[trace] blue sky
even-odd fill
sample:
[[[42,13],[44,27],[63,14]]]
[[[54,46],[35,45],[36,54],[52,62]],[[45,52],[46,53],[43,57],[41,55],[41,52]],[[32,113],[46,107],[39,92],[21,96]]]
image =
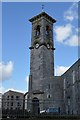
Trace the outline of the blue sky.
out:
[[[41,2],[34,2],[36,3],[28,2],[17,2],[12,3],[6,2],[7,3],[2,3],[2,61],[0,61],[0,69],[2,66],[3,73],[2,77],[3,81],[3,88],[2,86],[3,91],[10,89],[18,90],[23,92],[27,91],[28,82],[27,81],[30,70],[30,52],[29,48],[31,40],[31,24],[28,20],[32,17],[42,12],[41,7],[43,3]],[[44,7],[45,5],[44,11],[57,20],[57,21],[54,25],[54,43],[55,49],[56,47],[54,58],[55,56],[55,60],[54,64],[55,64],[56,75],[59,75],[69,68],[78,58],[78,50],[77,37],[78,27],[77,5],[76,3],[68,2],[64,3],[66,2],[51,2],[44,2]]]

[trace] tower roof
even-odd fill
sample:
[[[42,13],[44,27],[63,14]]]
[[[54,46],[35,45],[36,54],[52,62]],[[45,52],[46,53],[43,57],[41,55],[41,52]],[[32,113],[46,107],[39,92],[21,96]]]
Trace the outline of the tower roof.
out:
[[[35,16],[28,20],[31,22],[32,22],[39,18],[43,16],[46,16],[44,17],[48,19],[52,22],[55,23],[57,21],[54,19],[46,13],[45,12],[41,12],[40,14]]]

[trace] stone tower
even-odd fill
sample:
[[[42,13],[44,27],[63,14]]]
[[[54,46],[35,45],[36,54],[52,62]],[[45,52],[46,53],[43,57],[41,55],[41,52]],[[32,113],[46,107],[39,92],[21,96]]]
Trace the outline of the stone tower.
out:
[[[56,20],[49,16],[47,13],[43,12],[39,14],[40,15],[35,16],[29,20],[32,24],[32,34],[30,52],[31,52],[30,61],[30,69],[29,86],[29,99],[33,100],[35,98],[39,100],[39,99],[43,100],[41,99],[46,99],[47,97],[47,95],[45,91],[46,86],[48,86],[49,89],[49,84],[51,80],[51,77],[55,76],[54,75],[54,49],[55,51],[54,47],[53,30],[53,23],[57,22],[56,21]]]

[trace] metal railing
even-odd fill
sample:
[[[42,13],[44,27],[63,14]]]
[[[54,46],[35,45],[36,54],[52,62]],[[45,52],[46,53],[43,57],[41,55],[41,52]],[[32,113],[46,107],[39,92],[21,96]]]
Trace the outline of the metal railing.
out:
[[[66,115],[65,108],[65,104],[63,100],[55,100],[57,101],[49,100],[33,100],[23,99],[19,99],[17,102],[14,98],[13,100],[9,99],[2,99],[0,105],[1,103],[1,106],[0,110],[2,114],[2,118],[27,118],[35,116],[40,116],[38,117],[42,116],[44,117],[48,116],[52,116],[56,115],[60,116],[62,115]],[[61,107],[57,107],[57,105],[59,106]],[[80,102],[79,103],[80,105]]]

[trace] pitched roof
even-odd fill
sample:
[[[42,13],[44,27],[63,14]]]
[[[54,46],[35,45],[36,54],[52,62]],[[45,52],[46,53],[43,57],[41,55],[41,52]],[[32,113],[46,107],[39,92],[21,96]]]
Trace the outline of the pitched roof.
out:
[[[31,22],[32,22],[39,18],[43,16],[46,16],[44,17],[48,19],[52,22],[55,23],[57,21],[54,19],[46,13],[45,12],[41,12],[41,13],[35,16],[28,20]]]

